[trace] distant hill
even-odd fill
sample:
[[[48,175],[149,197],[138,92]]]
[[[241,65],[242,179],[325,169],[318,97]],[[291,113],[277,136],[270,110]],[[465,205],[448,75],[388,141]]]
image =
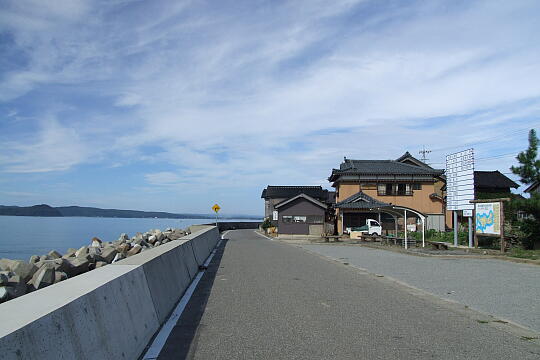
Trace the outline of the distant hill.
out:
[[[0,215],[21,216],[32,216],[55,217],[59,217],[63,216],[61,212],[57,209],[45,204],[26,207],[10,206],[4,206],[0,205]]]
[[[204,214],[179,214],[164,212],[154,212],[133,210],[105,209],[90,207],[71,206],[65,207],[52,207],[45,204],[26,207],[10,206],[4,206],[0,205],[0,215],[15,216],[45,216],[68,217],[97,217],[120,218],[158,218],[181,219],[191,219],[195,218],[202,219],[214,219],[214,215]],[[219,217],[223,219],[231,218],[244,219],[252,219],[254,220],[262,218],[257,216],[245,216],[240,215],[232,217]]]
[[[109,217],[132,218],[169,218],[176,219],[195,218],[212,219],[213,217],[209,215],[187,214],[179,214],[163,212],[153,212],[133,210],[105,209],[90,207],[69,206],[67,207],[55,207],[60,212],[62,216],[69,217]]]

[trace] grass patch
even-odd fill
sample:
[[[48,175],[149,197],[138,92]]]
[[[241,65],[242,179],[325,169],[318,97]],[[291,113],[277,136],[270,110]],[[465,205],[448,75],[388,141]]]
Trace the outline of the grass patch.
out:
[[[527,250],[519,249],[515,248],[508,252],[508,256],[513,257],[527,259],[536,260],[540,259],[540,250]]]
[[[530,341],[538,339],[538,337],[531,337],[525,336],[521,336],[522,341],[523,340]]]
[[[485,320],[476,320],[478,323],[485,324],[489,323],[489,321]]]
[[[443,242],[453,244],[454,240],[454,235],[453,231],[445,232],[439,232],[435,230],[431,229],[425,232],[425,241]],[[468,245],[468,233],[462,231],[458,233],[458,245]],[[422,236],[422,232],[409,232],[408,235],[412,238],[416,239],[417,241],[421,241]],[[397,234],[401,237],[404,237],[404,233],[402,232]]]

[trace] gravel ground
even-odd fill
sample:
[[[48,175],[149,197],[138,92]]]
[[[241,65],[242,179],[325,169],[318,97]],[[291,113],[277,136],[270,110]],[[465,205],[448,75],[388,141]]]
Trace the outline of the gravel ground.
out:
[[[520,324],[540,333],[540,265],[519,264],[501,260],[491,259],[428,257],[423,257],[359,246],[300,245],[305,249],[365,269],[369,272],[384,275],[443,298],[455,301],[485,313]]]

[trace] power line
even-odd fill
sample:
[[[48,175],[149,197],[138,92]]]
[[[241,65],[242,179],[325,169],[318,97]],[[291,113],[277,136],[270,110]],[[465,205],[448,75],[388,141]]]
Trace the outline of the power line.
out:
[[[476,142],[472,142],[449,147],[432,149],[431,152],[436,152],[455,149],[460,148],[468,147],[469,146],[483,144],[498,141],[503,141],[522,133],[528,133],[530,130],[530,128],[523,128],[525,129],[520,129],[504,133],[504,136],[499,135],[494,137],[487,138],[483,140]],[[536,127],[540,125],[540,124],[535,124],[531,127]]]
[[[487,157],[475,158],[475,162],[477,160],[486,160],[502,158],[510,156],[514,156],[518,154],[519,152],[518,150],[517,152],[507,153],[508,154],[503,154],[492,156]],[[433,163],[433,165],[444,165],[447,163],[442,162],[440,163]]]

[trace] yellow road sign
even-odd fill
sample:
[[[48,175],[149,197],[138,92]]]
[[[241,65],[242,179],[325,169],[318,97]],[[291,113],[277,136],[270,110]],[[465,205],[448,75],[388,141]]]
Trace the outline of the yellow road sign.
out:
[[[214,206],[212,208],[213,211],[217,213],[219,213],[217,212],[221,209],[219,205],[218,204],[214,204]]]

